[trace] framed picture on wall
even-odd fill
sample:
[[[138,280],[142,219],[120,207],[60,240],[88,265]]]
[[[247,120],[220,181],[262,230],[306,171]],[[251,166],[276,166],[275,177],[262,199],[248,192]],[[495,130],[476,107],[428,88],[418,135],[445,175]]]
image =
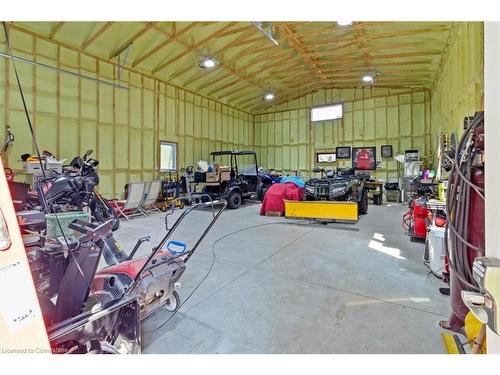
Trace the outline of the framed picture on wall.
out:
[[[317,152],[316,155],[316,162],[319,163],[334,163],[336,160],[336,153],[332,152]]]
[[[377,165],[376,160],[376,147],[352,147],[352,167],[357,170],[375,170]]]
[[[392,145],[382,145],[381,148],[381,156],[385,158],[388,158],[393,156],[393,152]]]
[[[339,159],[347,159],[351,158],[351,147],[336,147],[336,157]]]

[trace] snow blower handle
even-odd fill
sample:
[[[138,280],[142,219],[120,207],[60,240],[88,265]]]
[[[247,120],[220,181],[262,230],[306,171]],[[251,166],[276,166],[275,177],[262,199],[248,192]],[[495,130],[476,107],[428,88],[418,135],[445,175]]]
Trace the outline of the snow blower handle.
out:
[[[184,243],[179,241],[171,240],[173,241],[169,241],[167,245],[167,250],[171,252],[172,254],[177,255],[184,254],[182,253],[186,252],[187,245]]]

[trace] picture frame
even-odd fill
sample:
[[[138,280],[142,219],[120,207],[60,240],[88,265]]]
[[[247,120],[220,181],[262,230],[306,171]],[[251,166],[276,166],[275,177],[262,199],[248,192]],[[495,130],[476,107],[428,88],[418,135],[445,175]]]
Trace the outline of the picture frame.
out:
[[[389,158],[393,156],[393,149],[392,145],[382,145],[381,148],[381,157],[384,158]]]
[[[376,152],[376,147],[373,146],[369,147],[352,147],[352,168],[359,170],[376,170],[377,165]]]
[[[351,147],[349,146],[339,146],[341,147],[336,147],[336,158],[339,159],[350,159],[351,157]]]
[[[336,153],[334,152],[316,152],[316,163],[321,164],[328,164],[335,163],[336,161]]]
[[[405,162],[414,162],[419,161],[419,150],[413,149],[411,150],[405,150]]]

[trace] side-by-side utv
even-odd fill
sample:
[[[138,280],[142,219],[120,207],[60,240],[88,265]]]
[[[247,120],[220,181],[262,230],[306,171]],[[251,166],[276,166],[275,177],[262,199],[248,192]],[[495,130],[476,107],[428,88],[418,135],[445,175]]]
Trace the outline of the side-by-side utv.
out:
[[[211,153],[213,165],[217,166],[215,172],[212,173],[211,179],[207,178],[204,182],[204,187],[202,193],[210,196],[213,200],[224,199],[227,201],[227,206],[231,209],[235,209],[239,208],[243,200],[256,195],[260,186],[260,179],[258,173],[258,168],[257,157],[255,151],[217,151]]]

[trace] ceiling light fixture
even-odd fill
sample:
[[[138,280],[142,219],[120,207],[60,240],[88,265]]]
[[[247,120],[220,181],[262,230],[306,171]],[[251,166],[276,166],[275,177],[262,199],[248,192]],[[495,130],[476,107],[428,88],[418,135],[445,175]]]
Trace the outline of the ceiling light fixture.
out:
[[[365,74],[362,78],[363,82],[371,84],[374,83],[375,79],[375,74]]]
[[[204,57],[198,61],[198,66],[201,68],[209,70],[214,68],[217,64],[216,60],[214,58],[210,57]]]
[[[269,93],[266,93],[262,96],[263,100],[269,102],[274,100],[275,98],[275,94],[271,92],[267,92]]]
[[[337,21],[337,24],[340,26],[348,26],[352,25],[353,21]]]

